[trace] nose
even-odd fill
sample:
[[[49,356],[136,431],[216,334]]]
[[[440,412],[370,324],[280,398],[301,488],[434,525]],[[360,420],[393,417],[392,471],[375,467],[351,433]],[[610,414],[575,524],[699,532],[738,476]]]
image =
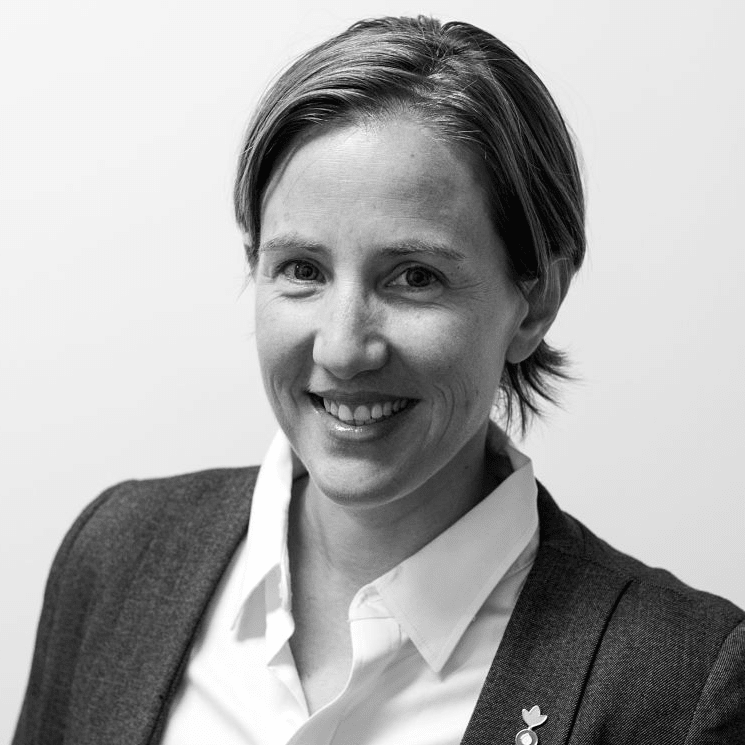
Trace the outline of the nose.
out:
[[[324,297],[317,322],[313,347],[313,361],[340,380],[348,380],[363,372],[379,369],[385,364],[388,356],[388,346],[385,340],[380,315],[373,309],[371,299],[352,284],[329,293]]]

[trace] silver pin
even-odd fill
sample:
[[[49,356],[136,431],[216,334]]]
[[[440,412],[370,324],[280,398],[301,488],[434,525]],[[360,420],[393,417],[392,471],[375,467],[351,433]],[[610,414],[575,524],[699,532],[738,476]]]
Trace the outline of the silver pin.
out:
[[[535,705],[530,710],[522,709],[522,717],[526,725],[528,725],[526,729],[523,729],[518,732],[515,738],[516,745],[538,745],[538,736],[532,729],[539,726],[547,720],[547,716],[541,713],[539,706]]]

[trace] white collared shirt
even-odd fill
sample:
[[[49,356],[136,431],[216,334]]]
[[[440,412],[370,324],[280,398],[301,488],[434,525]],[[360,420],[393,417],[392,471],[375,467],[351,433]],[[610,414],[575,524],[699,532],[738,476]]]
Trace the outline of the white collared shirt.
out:
[[[488,671],[535,556],[538,544],[537,489],[530,460],[509,445],[505,448],[514,470],[495,490],[438,537],[385,574],[357,591],[348,613],[353,662],[346,686],[335,699],[310,716],[289,644],[294,629],[287,541],[287,520],[293,480],[304,473],[281,431],[274,439],[261,466],[254,492],[248,536],[236,553],[212,601],[170,713],[162,745],[381,745],[454,745],[460,743]],[[502,433],[494,426],[489,435],[492,446],[505,442]]]

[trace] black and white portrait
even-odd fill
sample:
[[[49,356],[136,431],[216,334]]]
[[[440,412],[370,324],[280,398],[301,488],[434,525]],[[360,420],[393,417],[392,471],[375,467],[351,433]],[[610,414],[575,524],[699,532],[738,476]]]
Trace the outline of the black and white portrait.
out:
[[[76,743],[365,745],[482,743],[718,743],[745,740],[745,508],[743,504],[745,262],[740,224],[745,187],[742,10],[738,3],[461,2],[456,4],[207,2],[102,4],[11,0],[0,24],[1,441],[6,488],[0,523],[0,565],[5,598],[0,736],[18,745]]]

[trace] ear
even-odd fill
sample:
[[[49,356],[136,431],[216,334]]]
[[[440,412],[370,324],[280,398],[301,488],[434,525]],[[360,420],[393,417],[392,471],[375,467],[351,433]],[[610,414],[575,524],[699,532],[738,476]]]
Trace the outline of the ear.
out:
[[[557,267],[553,267],[545,283],[541,283],[538,279],[520,283],[520,287],[528,304],[527,313],[518,327],[507,350],[506,357],[507,362],[518,364],[528,358],[537,348],[547,333],[557,314],[569,284]]]

